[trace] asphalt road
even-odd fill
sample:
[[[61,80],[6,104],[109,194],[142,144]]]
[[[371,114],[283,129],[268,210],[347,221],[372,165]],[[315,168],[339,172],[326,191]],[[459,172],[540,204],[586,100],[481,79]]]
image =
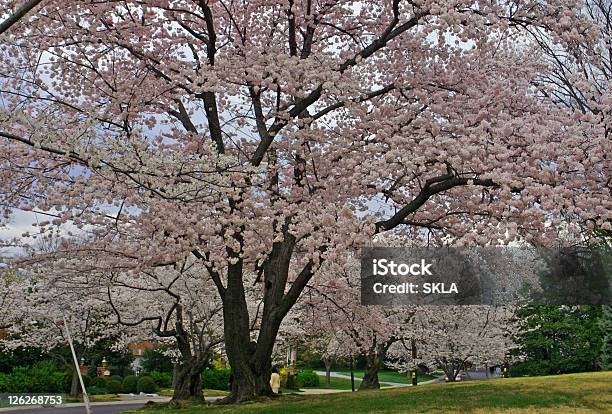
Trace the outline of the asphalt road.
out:
[[[21,414],[85,414],[86,412],[84,406],[75,406],[71,407],[41,408],[16,409],[14,410],[1,411],[2,413]],[[121,403],[109,405],[98,405],[92,406],[92,414],[113,414],[125,411],[138,409],[144,405],[145,401],[141,403],[133,403],[129,404]]]

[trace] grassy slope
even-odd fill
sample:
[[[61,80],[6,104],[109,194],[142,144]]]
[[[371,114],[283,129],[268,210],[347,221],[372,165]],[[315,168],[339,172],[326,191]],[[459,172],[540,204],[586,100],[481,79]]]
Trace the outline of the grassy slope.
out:
[[[351,390],[351,380],[343,378],[331,377],[330,380],[330,385],[329,389],[344,390]],[[318,388],[326,388],[326,376],[319,376],[320,384]],[[355,375],[355,387],[358,388],[361,382],[361,377]],[[381,382],[380,383],[382,387],[389,386],[391,385]]]
[[[331,377],[330,380],[330,389],[345,390],[351,390],[351,383],[350,379],[339,378]],[[320,384],[319,388],[326,388],[326,376],[319,376]],[[356,375],[355,380],[355,387],[358,388],[361,381]]]
[[[391,386],[383,381],[386,381],[400,383],[411,384],[411,379],[408,378],[399,373],[391,371],[387,371],[379,373],[379,380],[382,387]],[[330,389],[345,390],[351,390],[351,383],[350,379],[331,377],[331,384]],[[361,379],[363,376],[363,371],[355,371],[355,385],[357,389],[361,383]],[[424,382],[436,377],[422,375],[418,377],[418,382]],[[326,380],[325,376],[319,376],[320,384],[319,388],[326,388]],[[350,375],[350,372],[339,372],[343,374]]]
[[[447,412],[496,413],[597,413],[612,412],[612,372],[602,372],[531,378],[516,378],[448,384],[435,384],[416,387],[314,396],[290,395],[270,401],[230,406],[201,406],[175,410],[168,410],[161,406],[150,409],[149,414],[193,414],[200,413],[211,414],[250,413],[254,414],[331,413],[400,413],[411,412],[432,413]]]
[[[378,374],[379,379],[380,383],[385,381],[398,383],[411,384],[412,380],[406,374],[402,374],[396,371],[386,370],[381,370]],[[418,382],[422,382],[430,380],[435,378],[434,376],[424,375],[418,375]],[[364,374],[364,371],[355,371],[354,374],[356,378],[362,378]],[[350,375],[350,371],[340,371],[341,374]]]

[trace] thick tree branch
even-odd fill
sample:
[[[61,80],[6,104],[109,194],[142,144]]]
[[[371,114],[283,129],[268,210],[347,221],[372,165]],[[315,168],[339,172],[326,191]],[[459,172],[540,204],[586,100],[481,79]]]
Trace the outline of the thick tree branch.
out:
[[[416,197],[396,213],[390,218],[376,223],[376,233],[378,233],[392,229],[405,222],[405,219],[411,214],[415,212],[432,196],[441,192],[449,190],[455,187],[467,185],[471,181],[475,185],[487,187],[498,187],[500,186],[491,179],[484,179],[456,177],[450,178],[446,175],[427,180],[423,188]]]
[[[20,20],[43,0],[29,0],[20,7],[11,15],[0,24],[0,34],[5,32],[12,26]]]
[[[208,254],[202,254],[198,249],[193,249],[192,254],[202,262],[206,268],[210,275],[217,288],[222,299],[223,299],[225,295],[226,289],[223,285],[220,275],[212,266],[208,264],[209,260]]]

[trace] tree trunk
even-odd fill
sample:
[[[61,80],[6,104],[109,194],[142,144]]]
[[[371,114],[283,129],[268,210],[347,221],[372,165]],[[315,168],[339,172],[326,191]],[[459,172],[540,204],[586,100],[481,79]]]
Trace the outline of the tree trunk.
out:
[[[460,362],[446,362],[442,364],[442,368],[445,373],[446,377],[448,378],[448,382],[456,382],[456,379],[462,369],[464,369],[464,363]]]
[[[237,339],[238,335],[232,337],[227,334],[228,330],[233,331],[232,327],[227,327],[228,323],[226,323],[226,335],[225,337],[226,349],[233,376],[233,381],[230,395],[222,400],[222,403],[230,403],[248,401],[257,397],[266,396],[272,397],[273,393],[270,386],[271,370],[272,366],[271,359],[271,348],[269,353],[257,352],[261,348],[261,344],[252,341],[242,342]],[[258,339],[261,341],[274,343],[276,337],[277,329],[275,332],[266,334],[261,331]],[[234,318],[230,317],[229,325],[234,322]]]
[[[210,354],[210,344],[202,343],[198,345],[193,345],[190,340],[188,332],[184,329],[183,320],[182,305],[176,305],[176,311],[175,338],[177,341],[177,347],[180,353],[180,360],[175,364],[173,372],[174,393],[171,401],[171,405],[175,405],[179,401],[192,399],[197,400],[204,400],[202,389],[203,387],[201,375],[203,369],[207,366]]]
[[[72,378],[71,383],[70,394],[68,394],[72,397],[78,397],[80,388],[78,374],[75,367],[73,365],[72,370]]]
[[[269,316],[264,313],[257,342],[251,341],[250,334],[249,318],[242,280],[242,272],[241,263],[228,266],[228,283],[223,297],[224,333],[226,353],[233,373],[233,383],[230,395],[222,400],[221,403],[230,403],[247,401],[259,396],[272,396],[273,393],[269,383],[271,375],[271,359],[272,349],[278,330],[278,326],[270,325]]]
[[[354,392],[355,392],[355,386],[354,369],[353,358],[351,355],[350,362],[350,368],[351,386],[351,391]]]
[[[173,374],[172,387],[173,389],[176,388],[179,372],[178,371],[179,364],[177,363],[175,363],[173,369]]]
[[[192,399],[197,400],[203,400],[204,398],[202,391],[203,385],[202,383],[201,372],[203,368],[202,362],[196,361],[196,358],[192,358],[180,363],[176,363],[175,368],[174,391],[172,399],[173,402]]]
[[[377,344],[370,348],[370,352],[366,356],[366,364],[364,376],[359,388],[359,390],[375,389],[379,389],[380,385],[378,377],[378,372],[383,365],[387,350],[395,340],[390,338],[387,342]]]
[[[234,375],[234,380],[231,394],[219,402],[226,403],[246,401],[263,396],[271,397],[275,396],[270,386],[272,359],[272,353],[281,322],[296,301],[313,274],[312,270],[314,265],[312,261],[305,265],[287,290],[290,263],[296,239],[289,232],[289,222],[283,225],[284,240],[273,244],[272,249],[263,266],[263,277],[264,287],[263,310],[257,340],[252,342],[249,315],[246,301],[243,276],[243,262],[239,255],[234,254],[233,259],[227,267],[227,284],[224,288],[220,282],[216,282],[223,301],[224,333],[226,353]],[[243,248],[243,238],[238,233],[234,238]]]
[[[378,377],[378,372],[382,365],[382,360],[381,356],[376,353],[371,353],[366,356],[366,364],[364,376],[359,388],[360,391],[370,389],[379,389],[380,385]]]
[[[330,358],[324,358],[324,362],[326,370],[326,388],[331,388],[331,369],[333,360]]]

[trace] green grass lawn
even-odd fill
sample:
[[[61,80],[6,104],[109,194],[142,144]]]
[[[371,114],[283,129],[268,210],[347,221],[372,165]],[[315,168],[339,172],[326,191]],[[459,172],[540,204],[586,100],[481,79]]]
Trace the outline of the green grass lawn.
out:
[[[228,391],[216,390],[208,389],[204,389],[203,392],[205,397],[221,396],[225,396],[228,395]],[[173,393],[174,392],[172,388],[162,388],[159,392],[160,397],[161,396],[167,396],[172,397]]]
[[[91,402],[101,402],[118,401],[122,399],[116,394],[101,394],[99,395],[89,395],[89,398]],[[66,402],[70,403],[75,402],[83,402],[83,400],[82,396],[78,398],[72,397],[68,397],[66,398]]]
[[[338,378],[330,377],[330,385],[329,389],[346,390],[351,390],[351,383],[350,379]],[[319,376],[320,384],[319,388],[326,388],[326,376]],[[361,381],[356,375],[355,380],[355,387],[358,388]]]
[[[318,388],[324,388],[340,390],[351,390],[351,380],[349,379],[333,377],[330,378],[330,387],[326,387],[326,377],[319,375],[320,384]],[[356,373],[355,376],[355,386],[356,390],[359,387],[363,373],[361,373],[361,376]],[[382,382],[379,375],[379,381],[382,387],[387,387],[392,385]]]
[[[381,370],[378,374],[378,378],[381,383],[385,381],[398,383],[411,384],[412,380],[405,374],[400,373],[396,371],[388,370]],[[425,375],[420,375],[416,378],[418,382],[424,382],[436,378],[435,376]],[[362,378],[364,374],[364,371],[354,371],[355,378]],[[350,375],[350,371],[339,371],[339,373],[346,375]]]
[[[470,381],[458,383],[422,385],[417,387],[397,388],[351,393],[343,393],[324,395],[289,395],[253,403],[228,406],[202,405],[175,410],[168,409],[162,404],[144,410],[141,414],[194,414],[198,413],[211,414],[251,414],[344,413],[396,413],[416,412],[420,413],[465,412],[478,414],[499,413],[525,414],[546,413],[564,414],[571,413],[603,413],[612,412],[612,372],[608,372],[575,374],[543,377],[498,379],[486,381]]]

